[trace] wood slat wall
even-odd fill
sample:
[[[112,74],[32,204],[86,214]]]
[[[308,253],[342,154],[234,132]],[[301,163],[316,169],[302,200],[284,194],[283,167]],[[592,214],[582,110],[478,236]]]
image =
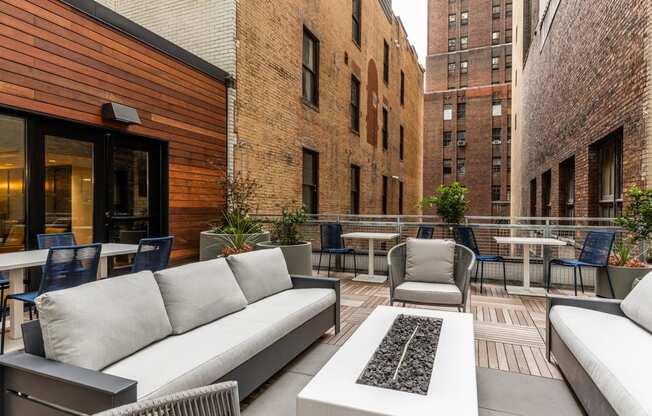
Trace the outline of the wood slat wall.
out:
[[[106,127],[167,141],[169,145],[169,214],[170,232],[176,236],[173,260],[180,261],[197,255],[199,234],[224,206],[224,192],[220,184],[226,172],[226,88],[224,83],[185,64],[56,0],[1,0],[0,5],[0,105],[46,114],[83,123]],[[112,101],[138,109],[143,124],[126,127],[101,119],[101,104]]]

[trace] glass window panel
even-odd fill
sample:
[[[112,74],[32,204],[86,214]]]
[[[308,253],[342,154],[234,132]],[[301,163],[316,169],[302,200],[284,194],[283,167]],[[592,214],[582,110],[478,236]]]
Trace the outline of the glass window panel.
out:
[[[52,136],[45,135],[45,233],[73,232],[78,244],[89,243],[93,241],[93,185],[94,180],[93,163],[93,143]]]
[[[24,181],[25,171],[25,123],[23,119],[4,115],[0,115],[0,253],[24,250],[25,236],[25,186]]]

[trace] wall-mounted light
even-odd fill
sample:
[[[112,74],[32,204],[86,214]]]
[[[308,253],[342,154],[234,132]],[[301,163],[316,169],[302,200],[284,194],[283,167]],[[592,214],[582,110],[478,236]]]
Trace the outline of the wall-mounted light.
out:
[[[133,108],[121,104],[115,103],[106,103],[102,105],[102,118],[106,120],[110,120],[115,121],[126,124],[142,124],[137,110]]]

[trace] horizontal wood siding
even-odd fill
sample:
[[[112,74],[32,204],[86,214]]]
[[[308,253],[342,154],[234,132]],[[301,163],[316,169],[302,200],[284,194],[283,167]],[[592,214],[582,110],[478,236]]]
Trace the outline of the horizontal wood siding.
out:
[[[226,89],[223,83],[127,35],[101,23],[56,0],[1,0],[0,5],[0,106],[8,106],[89,124],[117,129],[138,135],[156,138],[169,142],[169,211],[170,233],[176,235],[174,261],[197,257],[199,232],[207,227],[224,205],[224,192],[220,184],[226,171]],[[137,109],[143,124],[126,127],[101,119],[101,105],[107,102],[117,102]]]

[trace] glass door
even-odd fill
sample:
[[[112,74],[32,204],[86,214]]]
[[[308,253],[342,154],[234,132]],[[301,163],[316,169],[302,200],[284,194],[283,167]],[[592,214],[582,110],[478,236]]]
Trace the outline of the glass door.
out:
[[[23,118],[0,114],[0,253],[22,251],[25,247],[26,206],[25,197],[25,122]]]

